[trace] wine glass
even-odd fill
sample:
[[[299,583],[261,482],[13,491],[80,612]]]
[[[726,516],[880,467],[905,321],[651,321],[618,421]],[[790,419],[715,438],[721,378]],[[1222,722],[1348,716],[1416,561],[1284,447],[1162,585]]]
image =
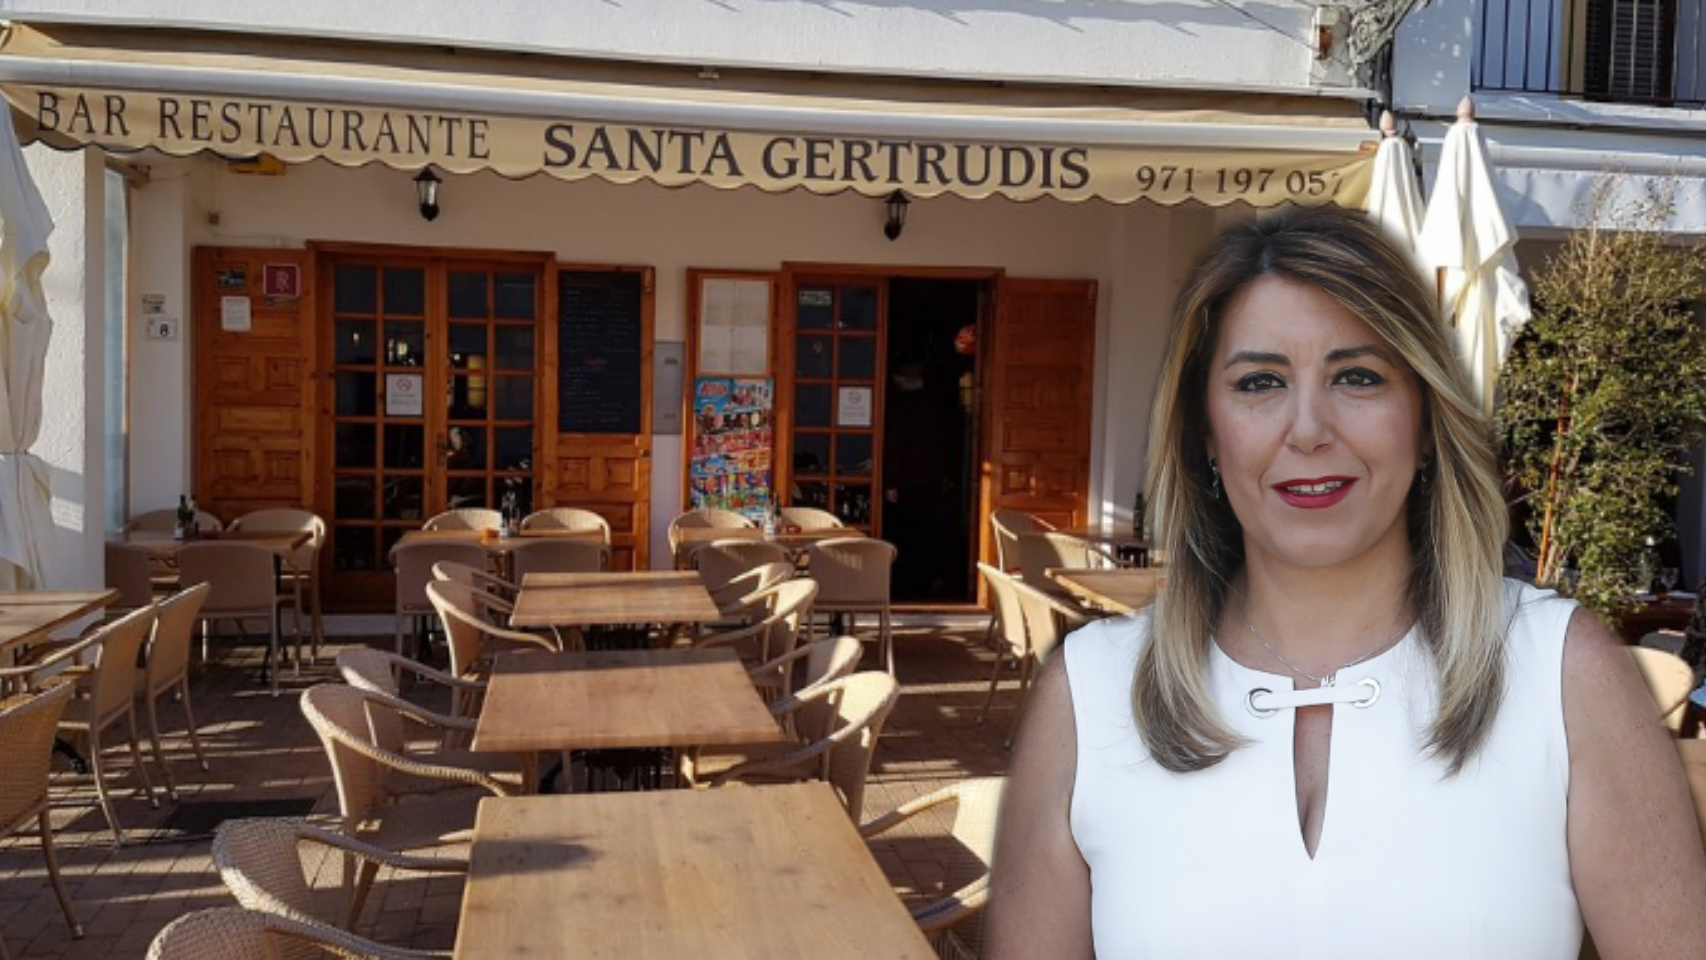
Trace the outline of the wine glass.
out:
[[[1659,576],[1659,581],[1664,594],[1668,595],[1672,590],[1678,581],[1680,572],[1678,568],[1669,566],[1661,568]]]

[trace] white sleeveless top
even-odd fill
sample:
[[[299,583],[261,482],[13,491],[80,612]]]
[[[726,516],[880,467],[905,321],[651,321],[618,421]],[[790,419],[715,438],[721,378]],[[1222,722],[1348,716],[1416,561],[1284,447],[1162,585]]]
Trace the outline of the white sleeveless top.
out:
[[[1131,718],[1130,691],[1137,655],[1149,632],[1148,616],[1099,621],[1071,635],[1063,646],[1076,723],[1077,765],[1070,814],[1071,832],[1091,872],[1094,947],[1099,960],[1249,957],[1264,960],[1576,960],[1583,924],[1571,880],[1565,828],[1569,765],[1562,709],[1562,651],[1574,602],[1507,580],[1508,663],[1506,694],[1485,748],[1454,778],[1424,752],[1426,728],[1436,712],[1436,672],[1415,630],[1382,655],[1338,673],[1338,687],[1373,678],[1382,692],[1368,707],[1334,706],[1325,815],[1315,859],[1303,847],[1292,762],[1294,709],[1258,719],[1244,703],[1251,689],[1292,692],[1290,678],[1245,668],[1214,647],[1207,678],[1223,719],[1251,742],[1209,770],[1172,774],[1149,758]]]

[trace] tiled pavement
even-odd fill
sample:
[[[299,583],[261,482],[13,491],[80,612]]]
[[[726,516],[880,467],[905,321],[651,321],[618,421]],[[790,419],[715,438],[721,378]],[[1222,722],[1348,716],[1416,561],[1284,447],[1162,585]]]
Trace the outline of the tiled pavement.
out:
[[[128,843],[116,849],[95,800],[91,777],[71,773],[57,761],[53,785],[53,816],[61,865],[87,936],[72,941],[47,883],[39,845],[32,832],[0,840],[0,936],[13,957],[140,958],[158,929],[171,919],[199,908],[232,903],[211,865],[208,841],[170,842],[151,838],[173,805],[166,799],[156,811],[134,791],[126,749],[110,746],[108,775]],[[956,779],[1002,773],[1007,757],[1002,745],[1019,708],[1015,674],[1006,670],[988,724],[975,724],[994,656],[982,646],[984,620],[977,617],[902,618],[896,634],[902,696],[881,741],[865,801],[867,820]],[[257,680],[258,651],[253,647],[216,643],[214,661],[195,669],[193,697],[211,770],[199,771],[185,738],[169,734],[165,746],[184,800],[313,797],[317,816],[337,811],[327,760],[296,703],[299,689],[336,678],[330,662],[340,643],[329,642],[319,661],[298,679],[286,671],[284,696],[274,699]],[[446,948],[452,943],[460,898],[460,879],[405,877],[390,880],[383,874],[360,931],[377,939],[426,948]],[[940,808],[891,833],[876,850],[879,862],[905,896],[926,898],[964,883],[971,868],[948,834],[952,811]],[[182,714],[163,703],[162,726],[177,730]],[[317,871],[320,884],[336,883],[337,868]],[[871,643],[864,668],[876,667]],[[975,945],[976,930],[963,933]]]

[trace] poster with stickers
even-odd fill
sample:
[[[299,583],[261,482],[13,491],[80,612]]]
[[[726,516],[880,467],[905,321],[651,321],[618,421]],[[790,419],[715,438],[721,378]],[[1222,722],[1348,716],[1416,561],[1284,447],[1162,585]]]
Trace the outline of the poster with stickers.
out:
[[[690,460],[690,508],[722,508],[760,519],[772,511],[772,460],[774,391],[771,379],[708,376],[696,378],[693,395],[693,447]]]

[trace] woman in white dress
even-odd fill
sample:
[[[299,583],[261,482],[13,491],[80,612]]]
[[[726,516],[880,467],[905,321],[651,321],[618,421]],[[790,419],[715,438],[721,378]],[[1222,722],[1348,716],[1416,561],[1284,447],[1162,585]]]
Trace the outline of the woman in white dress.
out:
[[[1155,407],[1147,489],[1170,564],[1156,604],[1136,617],[1099,622],[1071,636],[1041,672],[1012,760],[985,928],[987,958],[1427,958],[1431,960],[1575,960],[1585,921],[1603,957],[1706,957],[1706,856],[1675,750],[1619,637],[1571,602],[1500,576],[1507,524],[1487,425],[1469,396],[1433,313],[1428,285],[1363,216],[1304,210],[1228,230],[1187,282]]]

